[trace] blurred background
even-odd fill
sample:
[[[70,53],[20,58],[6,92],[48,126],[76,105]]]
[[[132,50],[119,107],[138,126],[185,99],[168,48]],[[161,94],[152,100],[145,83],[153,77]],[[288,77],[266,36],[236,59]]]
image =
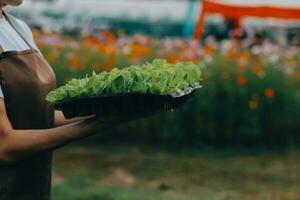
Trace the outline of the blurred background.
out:
[[[56,72],[58,85],[62,85],[74,77],[83,77],[94,71],[99,72],[138,63],[142,63],[158,57],[164,58],[173,63],[180,61],[191,61],[198,64],[203,72],[203,88],[183,107],[172,112],[162,113],[152,117],[127,124],[72,144],[55,152],[54,159],[52,196],[54,200],[221,200],[238,200],[245,199],[265,200],[300,199],[300,135],[300,16],[300,1],[296,0],[220,0],[215,2],[236,7],[235,13],[240,13],[252,7],[252,13],[259,13],[265,16],[245,16],[231,19],[232,13],[207,12],[203,24],[199,23],[199,16],[204,10],[203,1],[187,0],[25,0],[23,5],[17,8],[9,8],[9,12],[27,22],[32,29],[35,40],[44,55]],[[276,18],[270,8],[277,10],[294,8],[286,17]],[[196,23],[202,31],[197,34]],[[265,13],[260,13],[261,8],[266,9]]]

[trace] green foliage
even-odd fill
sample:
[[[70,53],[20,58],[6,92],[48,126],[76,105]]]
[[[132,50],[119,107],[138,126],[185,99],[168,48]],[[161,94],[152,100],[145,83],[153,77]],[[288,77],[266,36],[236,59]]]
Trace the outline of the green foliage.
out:
[[[201,60],[196,64],[202,67],[203,74],[203,89],[199,90],[193,99],[178,111],[166,113],[125,125],[110,131],[111,134],[101,134],[98,141],[117,141],[133,143],[141,142],[157,144],[175,144],[216,145],[236,145],[241,146],[255,145],[277,147],[283,148],[300,142],[300,137],[297,133],[299,129],[300,109],[300,78],[299,66],[284,58],[272,64],[266,61],[267,59],[259,55],[251,55],[246,49],[246,53],[250,55],[246,64],[240,63],[238,56],[229,57],[220,51],[215,51],[211,56],[211,61]],[[104,84],[108,81],[109,73],[100,73],[103,79],[108,79],[103,84],[95,86],[93,82],[98,82],[97,77],[93,77],[84,89],[80,87],[74,91],[90,94],[99,91],[108,92],[122,90],[131,83],[131,90],[136,92],[143,93],[147,87],[148,74],[141,73],[139,65],[126,68],[126,73],[122,74],[116,68],[114,78],[114,86],[107,91],[103,88],[109,88]],[[188,70],[182,71],[181,63],[176,65],[176,73],[172,74],[168,69],[168,65],[162,61],[154,61],[152,65],[163,66],[160,73],[152,72],[152,77],[158,84],[154,84],[150,91],[154,93],[168,91],[164,86],[167,82],[171,88],[175,87],[186,88],[189,82],[180,82]],[[57,62],[54,69],[60,81],[71,74],[61,70]],[[53,101],[64,98],[67,94],[62,87],[56,91],[56,97],[47,99]],[[85,71],[75,71],[71,76],[83,77],[87,70]],[[169,82],[163,76],[173,75],[173,82]],[[74,80],[76,87],[87,79]],[[191,69],[189,77],[198,74]],[[73,91],[71,81],[69,91]],[[300,56],[296,56],[298,64]],[[118,67],[122,61],[118,60]],[[130,74],[132,79],[128,78]]]
[[[121,69],[115,68],[109,72],[104,72],[97,74],[94,71],[92,75],[93,76],[79,79],[73,79],[66,84],[51,92],[47,95],[46,100],[53,103],[72,98],[87,97],[99,95],[112,94],[141,93],[164,94],[170,94],[181,93],[188,89],[189,87],[199,83],[201,76],[200,68],[196,65],[191,63],[183,62],[175,64],[169,64],[165,59],[156,59],[152,62],[148,62],[141,66],[131,66]]]
[[[251,60],[246,66],[241,66],[234,60],[221,55],[214,55],[215,59],[209,64],[200,62],[199,65],[203,67],[203,88],[182,108],[174,112],[165,113],[146,119],[123,126],[111,131],[111,134],[106,135],[107,141],[117,140],[137,143],[142,142],[164,145],[184,145],[188,144],[199,145],[220,146],[224,145],[245,146],[251,146],[255,145],[267,148],[283,148],[293,145],[298,144],[300,140],[298,132],[299,128],[300,107],[299,90],[299,81],[289,75],[281,68],[274,65],[261,63],[255,56]]]

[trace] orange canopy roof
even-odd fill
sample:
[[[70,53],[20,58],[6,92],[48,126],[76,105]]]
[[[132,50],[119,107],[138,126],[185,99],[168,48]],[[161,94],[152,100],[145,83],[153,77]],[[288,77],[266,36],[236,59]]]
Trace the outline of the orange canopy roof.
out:
[[[194,36],[195,39],[199,39],[201,38],[205,17],[208,14],[221,14],[226,17],[231,18],[237,22],[239,22],[241,18],[248,16],[265,18],[268,17],[284,19],[300,19],[300,8],[284,7],[253,5],[232,4],[209,0],[202,0],[202,10],[198,20],[195,27]]]

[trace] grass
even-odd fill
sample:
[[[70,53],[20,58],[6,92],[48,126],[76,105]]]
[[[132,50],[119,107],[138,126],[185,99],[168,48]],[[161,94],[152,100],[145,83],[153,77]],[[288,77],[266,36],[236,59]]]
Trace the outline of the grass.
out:
[[[71,147],[62,149],[56,152],[54,157],[52,199],[57,200],[254,200],[293,200],[300,199],[300,152],[296,150],[280,153],[226,153],[219,151],[202,152],[189,151],[171,152],[159,150],[130,147],[108,146],[110,147]]]

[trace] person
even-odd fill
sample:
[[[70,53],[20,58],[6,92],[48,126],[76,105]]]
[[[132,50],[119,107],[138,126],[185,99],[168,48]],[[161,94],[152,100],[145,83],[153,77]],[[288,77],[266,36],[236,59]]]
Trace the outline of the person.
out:
[[[2,9],[6,6],[17,6],[21,4],[23,0],[0,0],[0,200],[50,200],[51,174],[51,163],[52,151],[70,142],[93,134],[121,123],[124,123],[140,117],[136,116],[117,117],[112,119],[101,119],[96,116],[90,116],[82,118],[77,118],[69,120],[65,119],[61,111],[54,110],[53,106],[46,102],[45,97],[51,90],[55,89],[55,74],[36,46],[31,32],[28,26],[21,20],[14,17]]]

